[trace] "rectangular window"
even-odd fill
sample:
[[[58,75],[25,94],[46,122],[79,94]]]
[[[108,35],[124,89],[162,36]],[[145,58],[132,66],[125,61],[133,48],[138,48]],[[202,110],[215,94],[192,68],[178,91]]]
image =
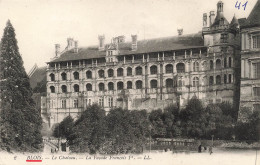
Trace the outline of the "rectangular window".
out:
[[[113,98],[111,97],[112,98],[108,98],[108,103],[110,108],[114,107],[113,106]]]
[[[78,99],[74,100],[74,108],[78,108],[78,100],[76,100]]]
[[[104,107],[104,99],[103,98],[99,98],[99,106]]]
[[[66,100],[62,100],[62,108],[66,108]]]
[[[221,43],[227,43],[228,38],[228,34],[224,33],[225,34],[221,34],[221,38],[220,39]]]
[[[91,99],[89,99],[88,104],[91,105]]]
[[[260,77],[260,62],[258,63],[253,64],[254,72],[254,78],[259,79]]]
[[[256,36],[254,36],[252,37],[253,41],[253,49],[256,48],[260,48],[260,35]]]
[[[255,87],[254,86],[253,91],[254,96],[260,96],[260,87]]]

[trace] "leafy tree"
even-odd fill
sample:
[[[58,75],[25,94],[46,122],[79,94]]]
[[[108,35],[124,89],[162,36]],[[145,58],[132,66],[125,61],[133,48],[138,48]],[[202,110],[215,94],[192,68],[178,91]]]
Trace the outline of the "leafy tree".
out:
[[[195,97],[194,97],[189,100],[187,105],[185,109],[181,111],[180,118],[181,116],[182,123],[183,124],[181,124],[184,130],[183,133],[188,137],[193,137],[201,138],[204,136],[206,129],[207,119],[207,115],[205,109],[202,104],[200,100]]]
[[[228,102],[223,102],[219,104],[217,104],[220,108],[222,111],[223,115],[232,117],[233,119],[237,119],[237,110]]]
[[[223,110],[219,107],[219,104],[215,105],[211,105],[207,106],[206,111],[208,114],[208,122],[207,129],[206,133],[205,138],[210,138],[210,135],[214,135],[216,138],[225,139],[231,139],[233,131],[232,132],[232,128],[234,124],[234,119],[230,116],[223,114]]]
[[[164,110],[163,116],[164,124],[166,128],[166,137],[170,138],[174,137],[178,137],[181,136],[181,131],[182,133],[180,126],[180,121],[179,108],[176,106],[173,105],[166,107]]]
[[[131,152],[132,153],[140,153],[143,151],[143,147],[149,135],[149,123],[147,119],[147,112],[145,111],[138,111],[134,110],[132,111],[124,110],[120,108],[115,108],[117,109],[112,109],[106,117],[107,126],[108,130],[106,138],[107,142],[103,149],[103,152],[111,154],[127,153]]]
[[[40,133],[41,125],[41,119],[40,112],[35,108],[35,104],[32,98],[32,91],[30,86],[29,79],[27,75],[23,66],[23,62],[19,52],[19,50],[15,36],[15,31],[12,25],[8,19],[1,42],[0,67],[0,90],[1,94],[0,98],[1,106],[1,115],[0,113],[1,118],[0,122],[1,126],[1,140],[3,148],[8,150],[27,151],[31,152],[40,150],[42,147],[42,138]]]
[[[163,114],[162,110],[158,109],[160,110],[155,110],[151,112],[149,116],[149,120],[151,124],[152,128],[151,130],[151,134],[153,138],[161,137],[165,137],[166,135],[166,128],[164,122]]]
[[[78,120],[75,121],[75,124],[72,130],[72,134],[68,137],[71,152],[87,152],[92,154],[97,153],[98,150],[102,147],[105,140],[106,127],[105,118],[105,111],[98,106],[97,104],[93,104],[93,105],[88,107],[81,115]]]
[[[245,113],[248,115],[247,120],[242,120],[238,121],[238,122],[235,128],[235,134],[237,139],[242,140],[252,140],[259,141],[260,139],[260,112],[256,111],[246,111],[248,112],[243,112],[241,113]]]
[[[67,116],[67,117],[63,119],[63,121],[58,124],[55,128],[53,133],[54,137],[58,137],[56,138],[62,137],[68,139],[72,133],[72,130],[74,125],[74,121],[72,117],[71,116]]]

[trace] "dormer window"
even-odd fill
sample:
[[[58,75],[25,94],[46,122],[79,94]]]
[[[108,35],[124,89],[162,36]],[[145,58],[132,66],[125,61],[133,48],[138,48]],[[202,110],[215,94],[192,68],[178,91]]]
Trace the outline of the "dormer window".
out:
[[[224,25],[224,19],[222,17],[220,20],[220,25]]]
[[[260,35],[256,35],[258,36],[254,36],[252,37],[253,43],[253,49],[260,48]]]

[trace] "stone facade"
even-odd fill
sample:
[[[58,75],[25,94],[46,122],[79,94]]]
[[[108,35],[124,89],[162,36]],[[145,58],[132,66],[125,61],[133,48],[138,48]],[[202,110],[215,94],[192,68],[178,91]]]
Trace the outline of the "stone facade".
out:
[[[258,1],[245,23],[241,28],[241,97],[240,107],[247,107],[251,109],[252,110],[260,111],[260,1],[258,0]]]
[[[236,84],[239,84],[240,77],[237,71],[240,66],[240,48],[239,26],[235,17],[230,24],[223,15],[223,4],[220,0],[217,5],[217,11],[216,18],[214,12],[210,12],[210,21],[207,20],[207,14],[203,14],[203,27],[202,32],[190,35],[183,35],[180,32],[179,36],[138,41],[136,35],[132,35],[132,42],[125,42],[125,37],[121,36],[113,38],[110,44],[104,44],[105,39],[104,35],[99,36],[99,45],[95,47],[82,48],[78,47],[78,43],[69,38],[67,48],[62,52],[60,52],[60,46],[56,44],[56,56],[48,63],[47,72],[47,97],[42,99],[46,101],[46,107],[42,107],[42,111],[45,121],[51,126],[55,123],[59,122],[66,116],[70,115],[76,117],[90,104],[97,103],[107,111],[114,107],[120,107],[131,110],[134,109],[145,109],[149,111],[154,109],[163,108],[171,104],[176,104],[180,107],[185,106],[190,98],[194,96],[202,100],[205,104],[214,103],[219,103],[225,101],[236,104],[234,101],[239,95]]]

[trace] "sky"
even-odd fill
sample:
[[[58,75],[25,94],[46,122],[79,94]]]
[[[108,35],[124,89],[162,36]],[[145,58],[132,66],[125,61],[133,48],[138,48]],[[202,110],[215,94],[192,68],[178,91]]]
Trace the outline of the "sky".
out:
[[[0,38],[2,35],[8,18],[14,26],[18,42],[19,50],[24,62],[24,66],[27,72],[36,64],[40,67],[45,66],[48,61],[55,56],[55,44],[60,44],[62,51],[66,46],[68,36],[78,40],[79,47],[93,46],[98,44],[98,35],[104,34],[106,43],[110,42],[112,37],[121,35],[125,35],[127,41],[131,41],[131,34],[137,34],[139,40],[162,37],[173,36],[177,35],[177,28],[183,28],[185,34],[196,33],[202,29],[202,14],[217,10],[217,4],[218,0],[0,0]],[[234,15],[238,18],[245,18],[249,15],[257,0],[222,0],[224,3],[224,14],[229,22]],[[240,9],[235,8],[236,2],[241,2]],[[242,5],[248,1],[245,11]]]

